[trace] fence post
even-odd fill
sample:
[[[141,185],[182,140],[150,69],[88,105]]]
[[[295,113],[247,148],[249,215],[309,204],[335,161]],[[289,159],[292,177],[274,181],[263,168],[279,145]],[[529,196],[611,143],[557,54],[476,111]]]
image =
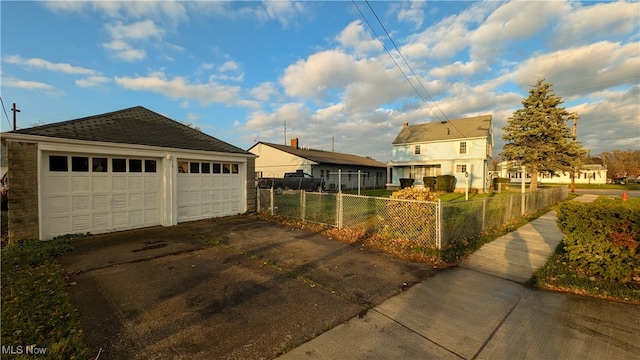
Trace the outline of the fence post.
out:
[[[337,202],[336,200],[337,208],[337,225],[338,229],[342,229],[343,225],[343,195],[340,191],[337,195]]]
[[[301,218],[304,222],[305,218],[306,212],[306,191],[302,190],[301,193],[300,197],[301,205]]]
[[[487,197],[483,198],[482,216],[482,231],[484,231],[486,226],[486,220],[485,222],[486,216],[486,203]]]
[[[437,249],[442,249],[443,230],[442,217],[442,204],[441,199],[438,199],[436,207],[436,245]]]
[[[257,205],[256,208],[257,209],[256,213],[260,213],[261,211],[260,194],[260,188],[256,188],[256,196],[257,194],[256,205]]]
[[[274,191],[273,187],[271,188],[270,189],[270,212],[273,217],[274,214]]]

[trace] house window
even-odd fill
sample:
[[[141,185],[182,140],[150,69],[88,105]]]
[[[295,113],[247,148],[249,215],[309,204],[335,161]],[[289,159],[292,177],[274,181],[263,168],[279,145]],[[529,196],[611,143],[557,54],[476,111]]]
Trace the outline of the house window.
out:
[[[92,166],[93,172],[106,172],[108,171],[107,166],[108,163],[106,158],[93,158],[92,161]]]
[[[467,142],[460,142],[459,147],[459,154],[467,154]]]
[[[198,162],[191,162],[190,165],[190,173],[200,173],[200,163]]]
[[[224,164],[223,165],[223,172],[224,174],[228,174],[231,173],[231,164],[226,163]]]
[[[201,166],[202,173],[206,173],[206,174],[210,173],[210,163],[202,163]]]
[[[67,156],[55,156],[51,155],[50,157],[49,155],[49,171],[64,172],[68,171],[68,165]]]
[[[231,164],[231,173],[236,174],[240,173],[239,172],[239,164]]]
[[[416,155],[420,155],[421,153],[421,146],[419,145],[415,145],[414,150],[414,154]]]
[[[188,173],[188,162],[184,161],[179,161],[177,165],[178,165],[178,173]]]
[[[213,163],[213,167],[212,167],[214,175],[215,174],[220,174],[221,172],[221,164],[219,163]]]
[[[156,160],[145,160],[145,173],[155,173],[157,165],[156,164]]]
[[[126,159],[113,158],[112,161],[112,168],[113,172],[126,172]]]
[[[456,167],[456,173],[461,173],[463,174],[467,172],[467,165],[465,164],[457,164]]]
[[[89,172],[88,157],[79,157],[73,156],[72,159],[72,171],[77,172]]]
[[[142,171],[142,160],[140,159],[129,159],[129,172],[136,173],[141,173]]]

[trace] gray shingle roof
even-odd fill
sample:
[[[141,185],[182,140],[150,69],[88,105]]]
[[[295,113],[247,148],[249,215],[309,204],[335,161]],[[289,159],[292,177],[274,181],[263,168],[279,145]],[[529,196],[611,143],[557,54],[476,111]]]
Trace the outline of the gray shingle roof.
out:
[[[219,152],[250,154],[244,150],[154,112],[141,106],[130,108],[103,114],[9,132],[9,133],[35,135],[49,137],[80,140],[142,145],[182,149],[199,150]]]
[[[373,159],[356,155],[334,152],[320,150],[296,148],[286,145],[262,142],[258,142],[260,143],[285,152],[294,155],[322,164],[328,164],[351,165],[359,166],[382,167],[386,167],[386,164]]]
[[[480,116],[450,120],[443,124],[440,122],[435,122],[405,126],[400,132],[392,143],[394,145],[431,141],[452,140],[466,138],[489,136],[491,127],[492,115],[484,115]]]

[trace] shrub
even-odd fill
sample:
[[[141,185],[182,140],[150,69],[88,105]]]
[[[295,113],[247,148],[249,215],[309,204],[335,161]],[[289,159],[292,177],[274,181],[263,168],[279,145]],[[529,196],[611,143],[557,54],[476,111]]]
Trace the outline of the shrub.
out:
[[[436,182],[435,187],[437,191],[453,192],[455,188],[456,183],[456,179],[455,176],[451,175],[441,175],[436,178]]]
[[[409,188],[405,188],[394,192],[390,195],[390,198],[395,199],[413,200],[422,201],[438,201],[438,195],[432,192],[428,189]]]
[[[564,234],[563,244],[567,259],[572,264],[578,268],[588,276],[598,276],[608,280],[627,283],[640,274],[640,253],[638,253],[638,245],[640,241],[640,208],[637,204],[611,203],[597,201],[589,204],[573,202],[564,203],[557,208],[558,221]]]
[[[432,191],[436,190],[435,189],[436,181],[436,177],[423,177],[423,181],[424,187]]]

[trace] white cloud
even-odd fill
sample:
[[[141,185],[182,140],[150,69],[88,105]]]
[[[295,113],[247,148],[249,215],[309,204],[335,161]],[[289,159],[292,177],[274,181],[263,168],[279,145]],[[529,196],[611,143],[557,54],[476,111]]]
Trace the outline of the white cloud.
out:
[[[138,91],[146,91],[158,93],[171,98],[194,100],[198,100],[203,105],[208,105],[212,103],[234,104],[238,102],[240,88],[231,86],[227,86],[213,82],[205,83],[189,83],[184,77],[176,77],[169,79],[162,73],[156,72],[148,76],[126,77],[116,77],[115,80],[117,84],[126,89]]]
[[[165,19],[175,23],[183,21],[187,18],[185,3],[178,1],[45,1],[42,5],[50,10],[56,12],[74,12],[84,14],[92,11],[101,13],[109,17],[121,19],[126,18],[146,18]]]
[[[54,86],[41,82],[22,80],[10,78],[2,78],[2,87],[8,87],[17,88],[29,90],[53,90]]]
[[[397,18],[401,21],[405,21],[414,23],[416,28],[420,27],[424,20],[425,15],[423,9],[427,3],[426,1],[412,1],[408,3],[402,3],[402,7],[398,12]]]
[[[640,43],[623,44],[608,42],[598,42],[581,47],[566,49],[534,56],[523,62],[513,73],[514,80],[523,85],[529,85],[535,82],[538,77],[545,78],[548,82],[552,83],[557,94],[566,97],[581,94],[585,94],[614,85],[629,84],[637,84],[640,80]]]
[[[102,76],[91,76],[86,78],[80,79],[75,82],[77,86],[82,87],[93,87],[101,85],[110,81],[110,79],[106,77]]]
[[[111,51],[113,55],[122,60],[129,62],[139,61],[145,58],[146,54],[145,50],[133,47],[132,43],[141,44],[149,40],[159,41],[164,36],[165,32],[162,28],[161,30],[151,19],[125,25],[119,21],[114,23],[105,25],[105,29],[113,39],[107,43],[103,43],[103,47]]]
[[[616,2],[595,4],[587,7],[582,7],[577,3],[570,16],[563,17],[556,27],[553,42],[556,47],[568,46],[596,41],[604,37],[609,38],[614,35],[628,34],[637,31],[637,27],[640,22],[640,8],[637,2],[631,2],[620,1]]]
[[[382,50],[382,46],[378,40],[371,37],[369,32],[365,30],[360,20],[357,20],[352,22],[344,28],[336,38],[336,39],[344,48],[352,48],[356,54],[364,54],[376,51],[376,52]]]
[[[265,82],[267,83],[262,83],[255,87],[249,91],[250,95],[256,99],[262,102],[267,102],[272,99],[281,100],[282,97],[276,86],[276,84],[272,82]]]
[[[268,0],[262,2],[262,8],[257,10],[256,14],[257,18],[262,21],[269,21],[273,20],[277,21],[285,28],[287,27],[292,23],[296,22],[299,18],[305,15],[305,7],[303,3],[294,1],[284,0],[274,1]]]
[[[36,58],[23,59],[18,55],[13,55],[9,56],[5,56],[3,60],[5,63],[20,65],[27,67],[69,74],[78,75],[92,75],[96,73],[95,71],[87,68],[71,65],[67,63],[53,63],[44,59]]]

